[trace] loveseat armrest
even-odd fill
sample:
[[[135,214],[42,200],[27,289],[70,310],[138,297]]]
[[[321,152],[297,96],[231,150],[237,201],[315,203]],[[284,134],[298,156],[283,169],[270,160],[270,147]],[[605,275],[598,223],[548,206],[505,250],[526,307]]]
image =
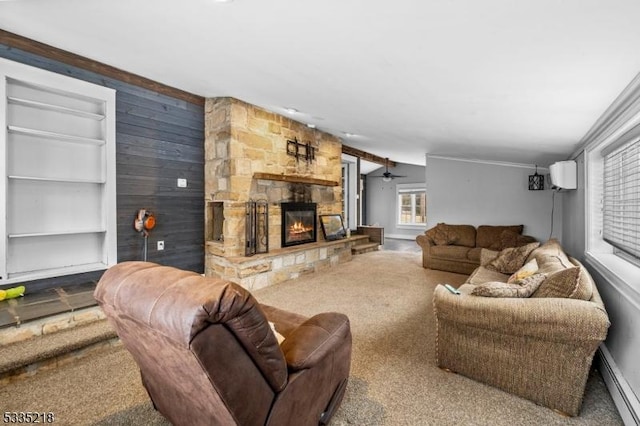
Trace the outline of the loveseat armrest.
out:
[[[313,367],[331,352],[335,351],[344,344],[351,344],[350,322],[346,315],[338,313],[322,313],[309,318],[289,334],[282,344],[281,348],[285,356],[288,368],[292,371],[296,371]]]
[[[561,298],[496,298],[471,295],[464,291],[461,295],[454,295],[442,285],[438,285],[434,292],[434,307],[437,321],[445,321],[463,326],[489,330],[495,333],[559,342],[600,342],[605,339],[610,323],[606,311],[599,304],[589,301]]]
[[[425,235],[426,234],[421,234],[416,237],[416,241],[419,246],[422,247],[423,250],[428,251],[431,246],[432,246],[430,238]]]

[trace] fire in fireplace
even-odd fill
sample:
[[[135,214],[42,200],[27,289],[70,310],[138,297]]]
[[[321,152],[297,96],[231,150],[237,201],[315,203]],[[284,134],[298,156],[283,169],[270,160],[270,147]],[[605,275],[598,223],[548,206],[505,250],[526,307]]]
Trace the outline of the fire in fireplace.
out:
[[[282,215],[282,242],[281,246],[285,247],[308,243],[316,241],[316,231],[317,227],[316,212],[316,203],[281,203]]]

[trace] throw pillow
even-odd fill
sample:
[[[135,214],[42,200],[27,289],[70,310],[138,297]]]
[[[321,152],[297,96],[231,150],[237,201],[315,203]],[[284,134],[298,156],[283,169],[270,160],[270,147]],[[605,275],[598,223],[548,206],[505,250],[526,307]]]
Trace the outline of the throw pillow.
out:
[[[439,223],[433,228],[425,232],[425,235],[430,239],[433,244],[438,245],[450,245],[455,243],[459,237],[455,231],[450,229],[450,227],[444,223]]]
[[[471,294],[474,295],[488,297],[512,297],[525,298],[531,296],[545,280],[546,276],[543,274],[535,274],[511,283],[497,282],[499,281],[483,283],[477,286],[472,290]]]
[[[538,265],[535,258],[530,261],[526,263],[517,271],[508,278],[508,283],[512,283],[530,276],[538,271]]]
[[[511,247],[517,247],[525,245],[533,242],[537,242],[535,238],[527,235],[523,235],[508,229],[502,232],[500,236],[500,249],[503,249]]]
[[[507,248],[501,251],[497,258],[487,264],[486,268],[498,271],[504,274],[513,274],[524,265],[526,259],[533,250],[538,247],[540,243],[537,242],[518,247]]]
[[[480,264],[481,266],[485,266],[496,258],[498,257],[499,253],[500,252],[484,248],[481,248],[480,255]]]
[[[547,276],[548,277],[532,297],[569,298],[587,300],[591,299],[592,291],[592,285],[589,279],[583,275],[587,272],[582,271],[579,266],[576,266],[555,272]]]

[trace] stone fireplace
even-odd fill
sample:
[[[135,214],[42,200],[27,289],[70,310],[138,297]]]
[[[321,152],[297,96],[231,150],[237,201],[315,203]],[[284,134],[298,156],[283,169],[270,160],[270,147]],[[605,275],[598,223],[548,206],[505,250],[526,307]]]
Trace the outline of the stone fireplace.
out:
[[[346,259],[347,243],[325,242],[319,232],[318,215],[342,212],[341,172],[341,141],[336,137],[285,117],[232,98],[212,98],[205,101],[205,232],[206,238],[205,275],[218,276],[237,282],[250,289],[278,282]],[[268,206],[267,231],[263,234],[268,240],[268,252],[245,257],[246,240],[246,206],[249,201],[266,202]],[[315,204],[315,212],[301,216],[304,228],[314,228],[312,237],[307,230],[283,239],[283,226],[289,226],[282,207],[299,203]],[[289,154],[287,144],[291,140],[300,141],[313,149],[314,155],[310,161]]]

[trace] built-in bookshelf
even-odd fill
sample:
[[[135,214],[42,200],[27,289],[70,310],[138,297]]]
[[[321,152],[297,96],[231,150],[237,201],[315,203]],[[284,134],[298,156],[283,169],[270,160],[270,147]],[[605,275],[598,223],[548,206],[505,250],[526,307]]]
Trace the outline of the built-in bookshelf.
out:
[[[0,233],[3,237],[0,246],[0,284],[103,269],[116,262],[115,189],[115,94],[114,90],[10,61],[0,60],[2,83],[0,88],[2,133],[0,139],[0,151],[6,160],[0,166],[2,181],[0,185]]]

